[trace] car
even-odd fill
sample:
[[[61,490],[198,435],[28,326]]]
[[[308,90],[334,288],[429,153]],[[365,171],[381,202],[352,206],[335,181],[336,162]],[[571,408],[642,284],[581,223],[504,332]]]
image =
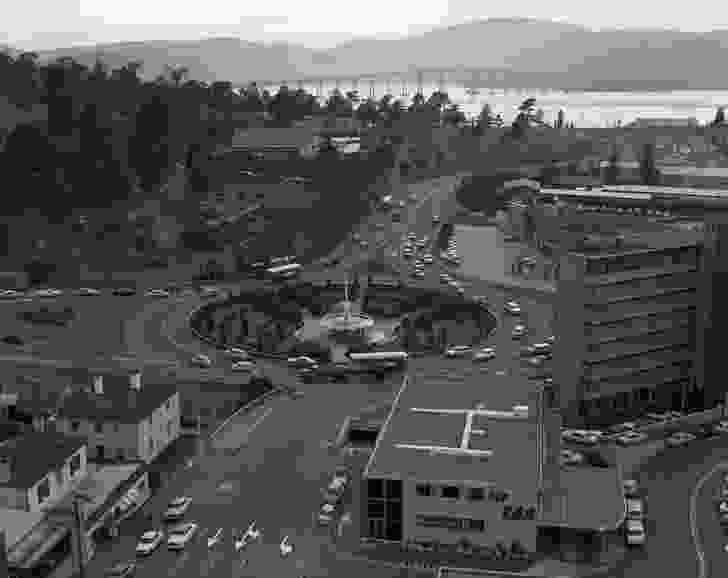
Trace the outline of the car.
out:
[[[200,297],[205,298],[211,298],[221,296],[222,291],[219,288],[211,286],[206,286],[204,287],[200,287],[199,292]]]
[[[131,296],[136,295],[136,290],[132,288],[120,287],[122,288],[116,288],[112,289],[112,294],[116,296]]]
[[[432,256],[433,255],[426,254],[423,258],[424,263],[427,264],[433,264],[434,260]]]
[[[437,215],[433,215],[432,219],[432,223],[435,225],[440,223],[440,217]]]
[[[98,290],[93,288],[79,288],[76,292],[75,290],[75,295],[82,296],[96,296],[101,295],[101,291]]]
[[[646,538],[645,530],[643,522],[639,520],[628,520],[625,522],[626,538],[627,546],[642,546],[645,544]]]
[[[542,367],[548,359],[544,356],[532,356],[528,361],[529,365],[530,365],[534,367]]]
[[[504,306],[506,313],[513,315],[519,315],[521,312],[521,308],[519,304],[514,301],[507,301]]]
[[[554,335],[550,335],[552,336],[548,336],[545,340],[545,342],[551,345],[553,345],[554,344],[556,339]]]
[[[638,482],[634,479],[627,479],[622,482],[624,496],[628,498],[633,498],[638,497],[639,493],[639,487]]]
[[[642,519],[644,516],[644,505],[641,499],[637,498],[626,498],[625,501],[627,515],[628,519]]]
[[[616,439],[616,443],[623,446],[636,445],[641,443],[647,440],[648,436],[644,433],[635,431],[629,431],[619,435]]]
[[[347,488],[347,480],[341,477],[334,477],[323,492],[324,499],[331,503],[336,503],[340,502]]]
[[[175,550],[183,549],[193,538],[197,532],[199,528],[198,524],[191,522],[172,527],[169,531],[167,539],[167,545],[168,549]]]
[[[562,439],[569,442],[587,445],[596,445],[603,437],[603,432],[596,430],[567,429],[562,431]]]
[[[249,360],[249,354],[245,350],[238,348],[230,348],[225,351],[227,356],[231,359],[239,361],[245,360]]]
[[[286,557],[293,551],[293,547],[289,540],[288,536],[284,536],[279,546],[280,552],[282,557]]]
[[[682,446],[696,439],[696,437],[694,434],[687,432],[675,432],[669,436],[666,440],[666,444],[671,447],[677,447]]]
[[[2,338],[3,342],[9,345],[13,345],[20,346],[24,344],[24,343],[23,339],[16,335],[7,335]]]
[[[717,502],[717,510],[719,515],[724,515],[728,514],[728,500],[722,499]]]
[[[718,434],[723,434],[728,433],[728,420],[723,420],[718,423],[714,426],[713,427],[714,432]]]
[[[321,525],[329,525],[333,521],[335,514],[336,506],[332,504],[328,503],[324,503],[321,507],[317,517],[317,522]]]
[[[426,276],[425,275],[423,271],[419,270],[414,270],[411,275],[413,278],[422,279]]]
[[[181,496],[175,498],[169,503],[167,508],[162,515],[165,520],[173,520],[182,518],[190,507],[192,501],[190,497]]]
[[[580,464],[584,462],[584,456],[582,453],[578,452],[568,449],[562,449],[560,455],[560,461],[561,465],[576,465]]]
[[[238,361],[232,364],[231,370],[237,372],[251,372],[255,371],[257,367],[255,363],[251,361],[244,360]]]
[[[525,325],[519,324],[513,328],[511,335],[513,339],[519,339],[525,336],[527,332],[527,329]]]
[[[236,551],[238,551],[245,547],[251,542],[256,540],[260,538],[261,534],[260,530],[256,528],[256,524],[255,520],[250,523],[247,529],[244,533],[238,536],[234,536],[234,546]]]
[[[455,345],[457,346],[452,346],[446,349],[445,354],[446,357],[453,358],[458,357],[462,357],[466,355],[472,351],[472,347],[464,345]]]
[[[488,361],[496,357],[496,353],[495,349],[490,347],[486,347],[478,351],[473,357],[474,361]]]
[[[251,170],[240,170],[239,173],[242,176],[253,177],[255,177],[260,176],[257,173]]]
[[[0,291],[0,299],[15,299],[23,297],[23,293],[18,291],[12,290],[4,290]]]
[[[204,368],[209,368],[212,366],[212,362],[210,358],[205,355],[201,354],[196,354],[198,355],[193,356],[190,362],[192,366]]]
[[[106,570],[105,575],[108,578],[130,578],[135,575],[136,569],[136,563],[132,561],[128,561],[124,562],[120,562],[111,567],[110,569]]]
[[[160,546],[164,538],[163,533],[159,530],[146,531],[141,537],[136,547],[136,554],[142,556],[149,555]]]
[[[533,350],[534,354],[541,356],[550,356],[552,352],[552,348],[550,344],[546,343],[536,343],[531,346],[532,350]]]
[[[145,295],[146,297],[150,297],[165,298],[170,296],[170,293],[162,289],[151,289],[147,291],[146,290]]]
[[[289,357],[287,362],[290,367],[299,368],[312,368],[318,366],[318,362],[310,357],[306,356]]]

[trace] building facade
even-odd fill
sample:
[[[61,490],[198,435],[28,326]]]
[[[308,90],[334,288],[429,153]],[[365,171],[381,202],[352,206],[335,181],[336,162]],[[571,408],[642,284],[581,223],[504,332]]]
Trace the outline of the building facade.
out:
[[[59,432],[73,436],[79,436],[87,440],[89,449],[89,459],[93,461],[141,461],[148,463],[158,456],[165,448],[180,436],[180,400],[176,385],[169,383],[143,387],[141,372],[135,371],[125,375],[92,373],[92,386],[77,390],[66,397],[58,412],[56,427]]]
[[[665,229],[653,231],[641,230],[587,235],[570,246],[563,246],[559,261],[555,315],[554,380],[559,384],[563,416],[567,425],[604,425],[637,416],[648,410],[685,410],[702,408],[704,401],[697,390],[696,317],[698,306],[703,243],[701,233],[676,229]]]

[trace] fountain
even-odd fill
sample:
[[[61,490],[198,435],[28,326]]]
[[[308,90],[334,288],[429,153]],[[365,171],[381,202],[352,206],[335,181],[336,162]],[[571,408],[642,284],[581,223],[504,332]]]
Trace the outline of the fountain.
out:
[[[345,297],[343,302],[335,309],[321,318],[320,323],[321,327],[328,333],[330,337],[358,337],[365,338],[370,329],[374,326],[374,320],[369,316],[359,311],[352,311],[352,304],[349,298],[349,280],[347,276],[344,287]]]

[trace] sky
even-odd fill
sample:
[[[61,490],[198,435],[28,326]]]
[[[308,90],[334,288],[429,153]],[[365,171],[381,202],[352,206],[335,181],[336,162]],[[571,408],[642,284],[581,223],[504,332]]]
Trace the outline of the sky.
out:
[[[369,0],[346,4],[325,2],[316,3],[297,0],[277,0],[273,2],[254,2],[250,0],[210,0],[189,2],[181,0],[37,0],[33,2],[13,2],[12,10],[4,11],[0,35],[0,42],[25,50],[42,50],[80,44],[150,40],[184,40],[215,36],[233,36],[252,41],[287,42],[303,44],[311,48],[328,48],[357,36],[395,37],[476,19],[518,17],[565,21],[593,28],[655,27],[699,31],[728,27],[728,16],[722,18],[713,0],[695,0],[689,3],[661,3],[658,10],[650,3],[636,3],[631,0],[619,0],[593,5],[582,0],[522,0],[517,4],[518,14],[513,14],[513,5],[469,0],[420,1],[414,10],[411,1]]]

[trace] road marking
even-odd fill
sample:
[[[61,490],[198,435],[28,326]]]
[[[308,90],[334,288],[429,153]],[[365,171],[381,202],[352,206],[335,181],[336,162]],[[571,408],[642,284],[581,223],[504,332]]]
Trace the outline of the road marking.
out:
[[[698,578],[707,578],[707,567],[704,553],[698,533],[697,522],[697,498],[705,483],[717,472],[722,469],[728,469],[728,462],[721,462],[716,464],[698,480],[691,494],[690,501],[690,528],[692,540],[695,548],[699,567]]]

